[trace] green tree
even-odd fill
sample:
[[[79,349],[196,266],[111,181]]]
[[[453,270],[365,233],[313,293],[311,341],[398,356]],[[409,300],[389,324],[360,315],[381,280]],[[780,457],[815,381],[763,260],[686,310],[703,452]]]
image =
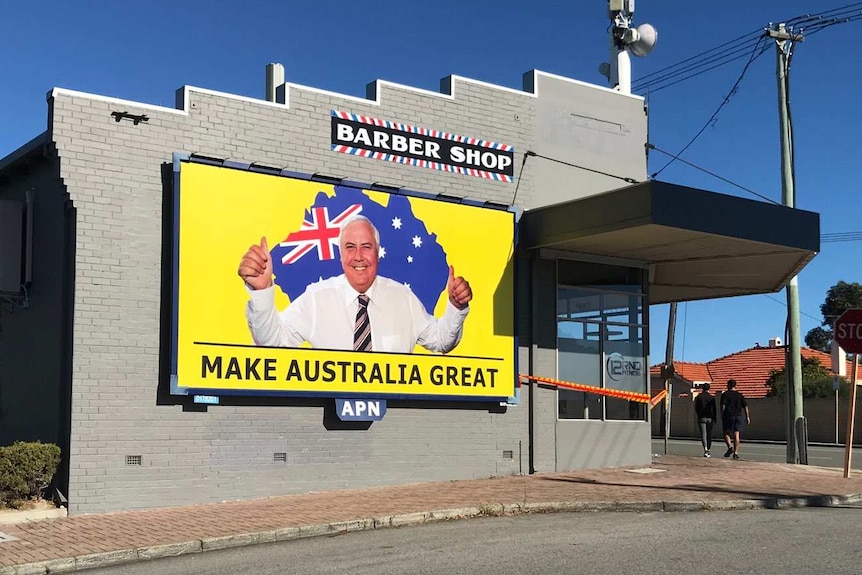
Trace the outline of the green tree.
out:
[[[817,358],[808,358],[802,357],[802,390],[803,398],[825,398],[834,397],[833,380],[833,373],[823,366]],[[784,397],[787,386],[787,377],[784,369],[772,370],[766,384],[769,389],[766,397]],[[849,388],[849,381],[839,376],[839,395],[846,398]]]
[[[847,309],[862,308],[862,285],[856,282],[850,283],[840,281],[828,290],[824,303],[819,307],[823,316],[822,327],[813,328],[805,335],[805,344],[810,348],[829,353],[831,349],[832,339],[832,326],[835,320]]]
[[[805,344],[808,348],[825,352],[830,354],[831,350],[832,332],[819,326],[809,330],[804,339],[805,340]]]

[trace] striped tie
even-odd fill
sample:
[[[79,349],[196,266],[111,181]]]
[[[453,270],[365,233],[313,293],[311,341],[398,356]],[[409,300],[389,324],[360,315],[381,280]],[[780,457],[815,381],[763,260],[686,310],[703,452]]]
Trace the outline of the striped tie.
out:
[[[354,351],[372,351],[370,321],[367,309],[369,299],[367,295],[361,293],[358,297],[359,308],[357,312],[354,331]]]

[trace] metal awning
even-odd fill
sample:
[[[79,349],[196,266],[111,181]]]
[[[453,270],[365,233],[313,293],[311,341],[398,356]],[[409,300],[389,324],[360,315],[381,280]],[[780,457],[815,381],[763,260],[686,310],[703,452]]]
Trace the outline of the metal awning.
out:
[[[623,258],[650,265],[650,304],[774,292],[785,286],[819,251],[819,214],[772,204],[660,182],[645,182],[609,192],[527,211],[519,221],[520,246],[526,249],[548,248],[569,253],[576,259],[578,255]]]

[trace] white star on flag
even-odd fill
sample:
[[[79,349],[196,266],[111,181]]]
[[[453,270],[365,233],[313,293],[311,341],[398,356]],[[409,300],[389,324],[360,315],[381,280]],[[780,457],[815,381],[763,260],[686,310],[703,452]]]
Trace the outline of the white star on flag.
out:
[[[407,256],[407,262],[409,263],[413,263],[413,256]]]
[[[385,247],[381,246],[380,245],[379,252],[379,258],[382,259],[385,257],[386,253]]]
[[[413,236],[412,241],[413,246],[417,248],[421,247],[422,243],[422,238],[417,235],[418,236]]]
[[[401,228],[402,224],[401,219],[397,217],[396,217],[392,219],[392,224],[393,228],[397,230]]]

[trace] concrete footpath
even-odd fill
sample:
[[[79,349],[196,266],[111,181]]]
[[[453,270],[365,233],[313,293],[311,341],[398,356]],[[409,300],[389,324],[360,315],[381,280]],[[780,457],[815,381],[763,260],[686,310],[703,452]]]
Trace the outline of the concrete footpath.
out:
[[[589,511],[621,511],[634,512],[769,509],[812,506],[824,507],[862,504],[862,475],[858,471],[845,480],[840,469],[723,459],[720,455],[711,459],[661,455],[649,466],[430,483],[363,489],[343,490],[151,510],[80,516],[1,525],[0,548],[0,575],[58,573],[211,550],[344,532],[385,528],[488,515]]]

